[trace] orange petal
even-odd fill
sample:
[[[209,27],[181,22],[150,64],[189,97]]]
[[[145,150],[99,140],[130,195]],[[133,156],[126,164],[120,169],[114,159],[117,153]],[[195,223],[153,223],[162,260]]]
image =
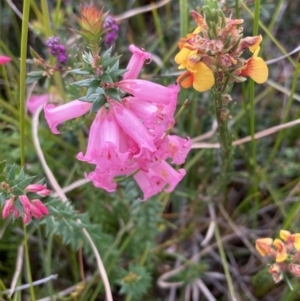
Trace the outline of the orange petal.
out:
[[[263,60],[262,58],[253,56],[251,58],[247,60],[245,65],[242,70],[240,74],[240,76],[247,76],[253,79],[256,83],[261,84],[265,82],[267,80],[268,76],[268,68],[266,64]]]
[[[204,63],[200,62],[193,67],[194,72],[195,70],[196,72],[192,74],[193,78],[193,85],[194,89],[200,92],[203,92],[210,89],[214,84],[215,80],[213,72],[204,64]]]
[[[193,78],[191,74],[189,74],[189,76],[184,79],[181,83],[181,86],[184,88],[188,88],[192,86],[193,82]]]
[[[271,247],[273,240],[270,238],[261,238],[256,240],[256,246],[255,244],[256,249],[260,254],[262,256],[266,256],[272,253],[273,251],[273,249]]]

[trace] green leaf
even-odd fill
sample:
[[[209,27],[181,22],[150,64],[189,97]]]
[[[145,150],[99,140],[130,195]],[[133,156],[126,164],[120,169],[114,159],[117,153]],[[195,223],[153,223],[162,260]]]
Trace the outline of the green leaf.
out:
[[[113,83],[113,81],[110,75],[106,73],[103,73],[102,75],[97,78],[104,82],[109,83]]]
[[[90,70],[83,68],[77,68],[79,69],[74,69],[67,72],[68,73],[70,73],[80,75],[87,75],[91,74]]]
[[[105,61],[109,59],[111,55],[112,49],[112,47],[111,47],[105,51],[102,56],[102,66],[105,62]]]
[[[86,95],[88,97],[94,93],[97,89],[99,87],[100,81],[99,79],[95,79],[95,80],[91,82],[88,88]]]
[[[10,181],[14,180],[15,176],[15,164],[13,164],[7,174],[7,180]]]
[[[12,192],[12,194],[17,195],[17,196],[24,195],[24,191],[17,186],[14,186]]]
[[[98,96],[98,97],[93,103],[92,107],[90,111],[92,114],[92,112],[96,112],[105,104],[106,100],[105,96],[102,94]]]
[[[8,198],[8,194],[5,192],[1,192],[0,195],[0,204],[1,206],[5,204],[4,203]]]
[[[0,164],[0,173],[3,173],[5,169],[6,165],[6,161],[1,161]]]
[[[103,69],[104,69],[109,66],[116,63],[119,59],[122,56],[120,55],[118,56],[114,56],[105,60],[103,58],[102,65]]]
[[[33,182],[36,177],[37,176],[33,176],[31,177],[30,177],[21,181],[18,184],[17,182],[17,186],[21,189],[25,189],[28,185],[33,183]]]
[[[23,166],[20,171],[17,179],[19,180],[23,180],[25,178],[25,174]]]
[[[128,70],[126,69],[118,69],[118,70],[110,72],[109,71],[109,75],[113,78],[117,78],[115,77],[121,76]]]
[[[118,101],[121,101],[121,98],[119,92],[116,88],[109,88],[105,90],[105,94],[111,98]]]
[[[45,76],[44,73],[44,71],[32,71],[34,72],[30,72],[27,76],[28,76],[26,80],[26,84],[30,84],[36,81],[37,81]]]
[[[116,71],[119,69],[119,60],[117,60],[113,66],[112,66],[110,70],[111,72]]]
[[[87,79],[82,80],[72,83],[72,85],[74,85],[83,87],[87,87],[96,79],[94,78],[89,78]]]

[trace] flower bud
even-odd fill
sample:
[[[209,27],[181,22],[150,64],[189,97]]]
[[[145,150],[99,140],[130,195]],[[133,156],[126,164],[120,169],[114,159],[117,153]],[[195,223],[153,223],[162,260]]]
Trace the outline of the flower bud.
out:
[[[290,263],[288,266],[288,270],[289,270],[291,274],[297,277],[300,277],[300,265],[295,263]]]
[[[270,267],[269,271],[275,283],[276,283],[280,282],[283,278],[283,272],[286,268],[286,265],[284,264],[275,263]]]

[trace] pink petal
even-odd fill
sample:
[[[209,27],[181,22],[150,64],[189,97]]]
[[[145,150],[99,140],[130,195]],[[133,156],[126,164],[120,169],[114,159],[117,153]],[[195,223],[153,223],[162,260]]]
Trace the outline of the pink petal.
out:
[[[64,121],[76,118],[85,114],[91,109],[92,105],[92,103],[80,101],[79,100],[76,100],[69,102],[57,107],[56,107],[52,104],[45,105],[44,109],[45,115],[45,117],[51,130],[54,134],[59,134],[60,132],[56,129],[57,125],[64,122]]]
[[[2,56],[1,54],[0,59],[0,65],[6,64],[7,63],[11,61],[11,58],[7,56]]]
[[[87,178],[93,181],[94,186],[105,190],[108,192],[112,192],[116,191],[117,183],[115,182],[113,182],[114,176],[110,175],[111,174],[104,173],[102,174],[95,171],[88,174],[86,174],[86,178]]]
[[[166,105],[171,104],[175,106],[177,101],[177,97],[180,89],[180,85],[171,85],[167,87],[145,80],[137,79],[127,80],[123,80],[115,84],[124,91],[133,95],[141,100],[146,101],[152,102],[156,104],[164,104]]]
[[[126,68],[128,71],[124,73],[123,80],[130,79],[136,79],[138,76],[142,68],[144,63],[146,59],[151,59],[151,54],[144,51],[140,49],[133,45],[129,45],[129,50],[133,53],[131,58]]]
[[[23,218],[23,220],[24,224],[28,224],[31,220],[31,213],[24,213]]]
[[[191,148],[192,143],[190,139],[190,138],[185,139],[175,135],[169,135],[162,140],[161,140],[156,143],[159,149],[156,155],[164,159],[169,158],[174,159],[170,162],[173,164],[179,165],[184,163],[187,155]]]
[[[44,94],[40,95],[33,95],[27,100],[26,105],[28,111],[33,115],[40,106],[44,106],[48,101],[50,97],[50,95],[48,94]]]
[[[153,132],[155,136],[160,138],[164,132],[170,128],[172,128],[175,122],[174,117],[173,119],[173,114],[175,110],[175,105],[171,110],[169,106],[163,105],[159,105],[146,101],[141,100],[135,97],[127,97],[122,100],[122,103],[138,117],[143,121],[145,126]]]
[[[167,162],[161,160],[161,163],[151,168],[150,168],[148,172],[140,171],[134,176],[134,178],[140,187],[144,194],[144,200],[145,200],[156,194],[164,189],[168,193],[172,192],[178,183],[179,183],[186,173],[184,169],[180,169],[177,171],[170,166]],[[168,184],[167,188],[164,187]]]
[[[141,150],[147,150],[151,152],[155,152],[156,148],[153,142],[154,137],[150,133],[147,129],[141,122],[135,114],[129,110],[123,105],[115,101],[110,101],[110,107],[118,123],[124,132],[134,140],[137,144]]]

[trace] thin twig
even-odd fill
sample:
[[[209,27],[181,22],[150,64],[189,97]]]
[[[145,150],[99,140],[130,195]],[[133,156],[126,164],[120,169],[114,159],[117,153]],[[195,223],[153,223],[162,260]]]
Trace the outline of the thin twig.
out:
[[[22,269],[23,263],[24,246],[23,245],[19,245],[18,250],[16,263],[16,267],[11,284],[10,289],[9,297],[11,297],[15,290],[17,283],[19,277]]]
[[[43,153],[39,142],[38,133],[39,116],[41,111],[43,107],[41,105],[36,111],[33,116],[32,125],[32,132],[34,145],[36,149],[37,154],[39,158],[43,168],[53,188],[62,201],[62,202],[66,202],[67,198],[65,194],[60,186],[56,180],[52,172],[48,166]],[[111,290],[106,271],[103,264],[99,253],[94,243],[86,229],[82,228],[83,232],[90,244],[94,253],[97,263],[98,269],[104,284],[106,295],[107,301],[113,301]],[[81,224],[81,220],[77,219],[76,223]]]
[[[118,15],[115,17],[116,21],[120,21],[124,19],[127,19],[136,15],[144,13],[163,6],[172,1],[170,0],[163,0],[156,3],[152,3],[148,5],[143,6],[138,8],[132,9],[122,14]]]
[[[259,132],[254,135],[254,139],[257,140],[275,133],[287,128],[289,128],[297,125],[300,124],[300,118],[293,121],[283,124],[275,126]],[[220,144],[218,143],[193,143],[192,148],[195,149],[200,149],[204,148],[211,149],[220,148]],[[240,145],[249,142],[252,140],[252,136],[247,136],[247,137],[233,141],[231,144],[235,146]]]
[[[207,299],[209,301],[216,301],[216,300],[207,287],[201,279],[196,279],[195,282],[198,286],[199,288],[203,293]]]
[[[31,286],[35,286],[46,283],[47,282],[53,279],[56,279],[58,275],[54,274],[56,275],[51,275],[42,279],[35,281],[31,282],[30,284],[26,284],[19,286],[14,289],[14,291],[18,291],[26,289],[30,287]],[[5,294],[10,293],[11,289],[3,291],[1,291],[0,294]]]

